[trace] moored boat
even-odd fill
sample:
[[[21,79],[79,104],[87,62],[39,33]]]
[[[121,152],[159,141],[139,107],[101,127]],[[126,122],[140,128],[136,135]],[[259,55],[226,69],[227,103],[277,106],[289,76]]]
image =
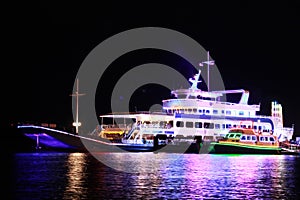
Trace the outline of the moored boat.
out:
[[[299,142],[295,142],[285,141],[286,142],[282,142],[281,145],[280,144],[282,150],[281,153],[287,155],[300,155],[300,146]]]
[[[165,138],[157,149],[164,147],[163,149],[177,149],[177,146],[184,146],[187,144],[196,148],[198,153],[201,145],[201,152],[206,153],[210,152],[209,143],[216,142],[223,137],[233,128],[253,129],[253,131],[265,134],[270,132],[280,142],[292,139],[294,127],[284,127],[283,122],[282,105],[275,101],[271,102],[271,115],[263,115],[259,114],[260,108],[260,104],[248,105],[249,91],[243,89],[223,90],[209,90],[205,91],[198,88],[198,84],[202,82],[200,79],[201,75],[201,69],[189,80],[191,84],[190,88],[184,89],[176,89],[171,91],[171,98],[162,101],[162,110],[159,112],[149,112],[127,113],[123,114],[117,113],[108,114],[100,116],[101,125],[104,129],[99,133],[99,137],[108,138],[113,142],[117,141],[121,144],[142,145],[148,145],[153,143],[153,138],[159,135]],[[230,95],[240,96],[239,101],[231,101],[227,100]],[[208,53],[208,60],[202,63],[210,65],[211,61]],[[109,122],[114,124],[107,124],[102,120],[106,118],[110,118]],[[119,131],[113,130],[112,126],[119,129]],[[130,122],[129,126],[123,122]],[[268,147],[267,149],[273,149]]]
[[[237,128],[233,128],[227,133],[225,137],[221,139],[216,142],[211,143],[212,148],[210,153],[223,154],[281,154],[281,148],[278,141],[277,137],[272,134],[268,132],[260,133],[255,132],[253,129]]]
[[[192,135],[186,136],[179,134],[174,134],[175,132],[173,125],[173,115],[163,113],[159,113],[138,112],[136,113],[106,115],[100,116],[102,124],[97,130],[95,134],[102,138],[108,139],[111,142],[122,149],[128,151],[150,151],[182,153],[199,153],[202,140],[201,136]],[[108,121],[120,121],[123,123],[109,124],[103,124],[105,119]]]

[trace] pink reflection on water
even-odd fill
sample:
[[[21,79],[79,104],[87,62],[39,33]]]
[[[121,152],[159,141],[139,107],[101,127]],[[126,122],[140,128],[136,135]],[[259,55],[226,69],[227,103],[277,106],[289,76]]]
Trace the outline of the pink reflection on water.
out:
[[[282,185],[284,181],[281,174],[286,170],[285,167],[282,156],[274,155],[209,155],[197,154],[195,155],[183,155],[183,162],[179,165],[173,166],[174,168],[169,168],[165,169],[164,173],[166,176],[162,184],[165,188],[165,190],[174,190],[174,181],[179,190],[183,192],[184,196],[180,196],[180,198],[197,198],[201,197],[212,198],[218,198],[222,197],[233,198],[248,198],[260,196],[265,197],[274,193],[279,193],[283,192]],[[168,184],[173,187],[169,189]]]

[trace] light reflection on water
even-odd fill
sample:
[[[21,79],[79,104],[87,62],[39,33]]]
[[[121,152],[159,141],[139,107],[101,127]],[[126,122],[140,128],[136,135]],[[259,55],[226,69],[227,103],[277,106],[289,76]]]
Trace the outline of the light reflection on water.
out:
[[[116,198],[129,199],[193,199],[198,198],[203,199],[295,199],[300,194],[299,190],[300,186],[299,178],[300,157],[279,155],[220,155],[198,154],[164,154],[142,153],[98,154],[103,159],[109,159],[117,162],[121,169],[126,167],[134,173],[123,172],[106,166],[89,154],[79,153],[23,153],[15,155],[15,167],[16,181],[14,192],[17,199],[112,199]]]
[[[64,194],[64,199],[68,199],[71,196],[76,199],[85,198],[87,197],[87,190],[84,186],[84,179],[86,175],[86,163],[85,165],[87,155],[80,153],[74,153],[67,157],[67,161],[66,164],[68,167],[67,174],[66,172],[67,181],[68,181],[65,187]]]

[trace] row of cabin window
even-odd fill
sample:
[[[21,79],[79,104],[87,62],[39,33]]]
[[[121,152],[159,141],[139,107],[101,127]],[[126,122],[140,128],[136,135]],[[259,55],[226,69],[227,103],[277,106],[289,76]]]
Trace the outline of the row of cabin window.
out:
[[[169,109],[168,112],[169,113],[173,113],[177,112],[180,113],[184,113],[184,111],[187,112],[192,112],[192,110],[195,114],[197,111],[197,109],[196,108],[192,109],[190,108],[188,109],[172,109],[174,110]],[[200,109],[199,108],[198,113],[209,114],[210,114],[210,110],[202,109]],[[223,110],[222,109],[221,114],[231,115],[231,111],[230,110],[226,110],[226,112]],[[239,111],[238,115],[239,114],[241,116],[245,115],[244,114],[244,111]],[[216,110],[211,111],[214,113],[212,114],[218,114],[218,112],[220,111]]]
[[[209,129],[221,129],[221,125],[222,125],[222,129],[226,129],[239,127],[244,128],[252,128],[252,126],[250,125],[239,125],[233,124],[235,125],[229,124],[216,124],[208,122],[203,122],[205,123],[199,122],[191,122],[187,121],[186,123],[185,121],[185,127],[188,128],[204,128],[202,127]],[[268,132],[268,131],[264,126],[264,128],[261,126],[253,126],[253,129],[261,131],[262,129],[264,132]],[[184,122],[182,121],[177,121],[176,123],[176,127],[184,127]]]
[[[240,140],[243,141],[257,141],[257,137],[255,136],[248,136],[242,135],[244,136],[241,136]],[[274,137],[260,136],[259,139],[259,141],[271,142],[275,142],[275,141]]]

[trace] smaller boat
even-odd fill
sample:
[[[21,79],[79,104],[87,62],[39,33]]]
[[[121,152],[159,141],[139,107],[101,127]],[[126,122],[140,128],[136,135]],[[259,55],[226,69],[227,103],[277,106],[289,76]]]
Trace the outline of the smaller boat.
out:
[[[152,152],[183,153],[199,153],[200,149],[200,144],[202,141],[201,137],[194,136],[174,135],[174,130],[172,116],[167,114],[155,113],[150,114],[145,112],[135,112],[137,113],[121,114],[112,114],[100,116],[102,120],[101,126],[95,129],[96,130],[93,134],[100,138],[108,141],[110,145],[113,145],[123,150],[133,152]],[[103,122],[105,117],[106,121],[113,122],[117,121],[121,123],[117,124],[108,124]]]
[[[210,153],[223,154],[281,154],[281,148],[279,144],[278,138],[270,132],[256,132],[252,129],[244,128],[233,128],[226,134],[224,138],[220,139],[216,142],[211,142],[211,149]]]
[[[300,155],[300,144],[296,142],[284,141],[286,142],[282,142],[281,145],[281,149],[282,149],[281,153],[287,155]]]

